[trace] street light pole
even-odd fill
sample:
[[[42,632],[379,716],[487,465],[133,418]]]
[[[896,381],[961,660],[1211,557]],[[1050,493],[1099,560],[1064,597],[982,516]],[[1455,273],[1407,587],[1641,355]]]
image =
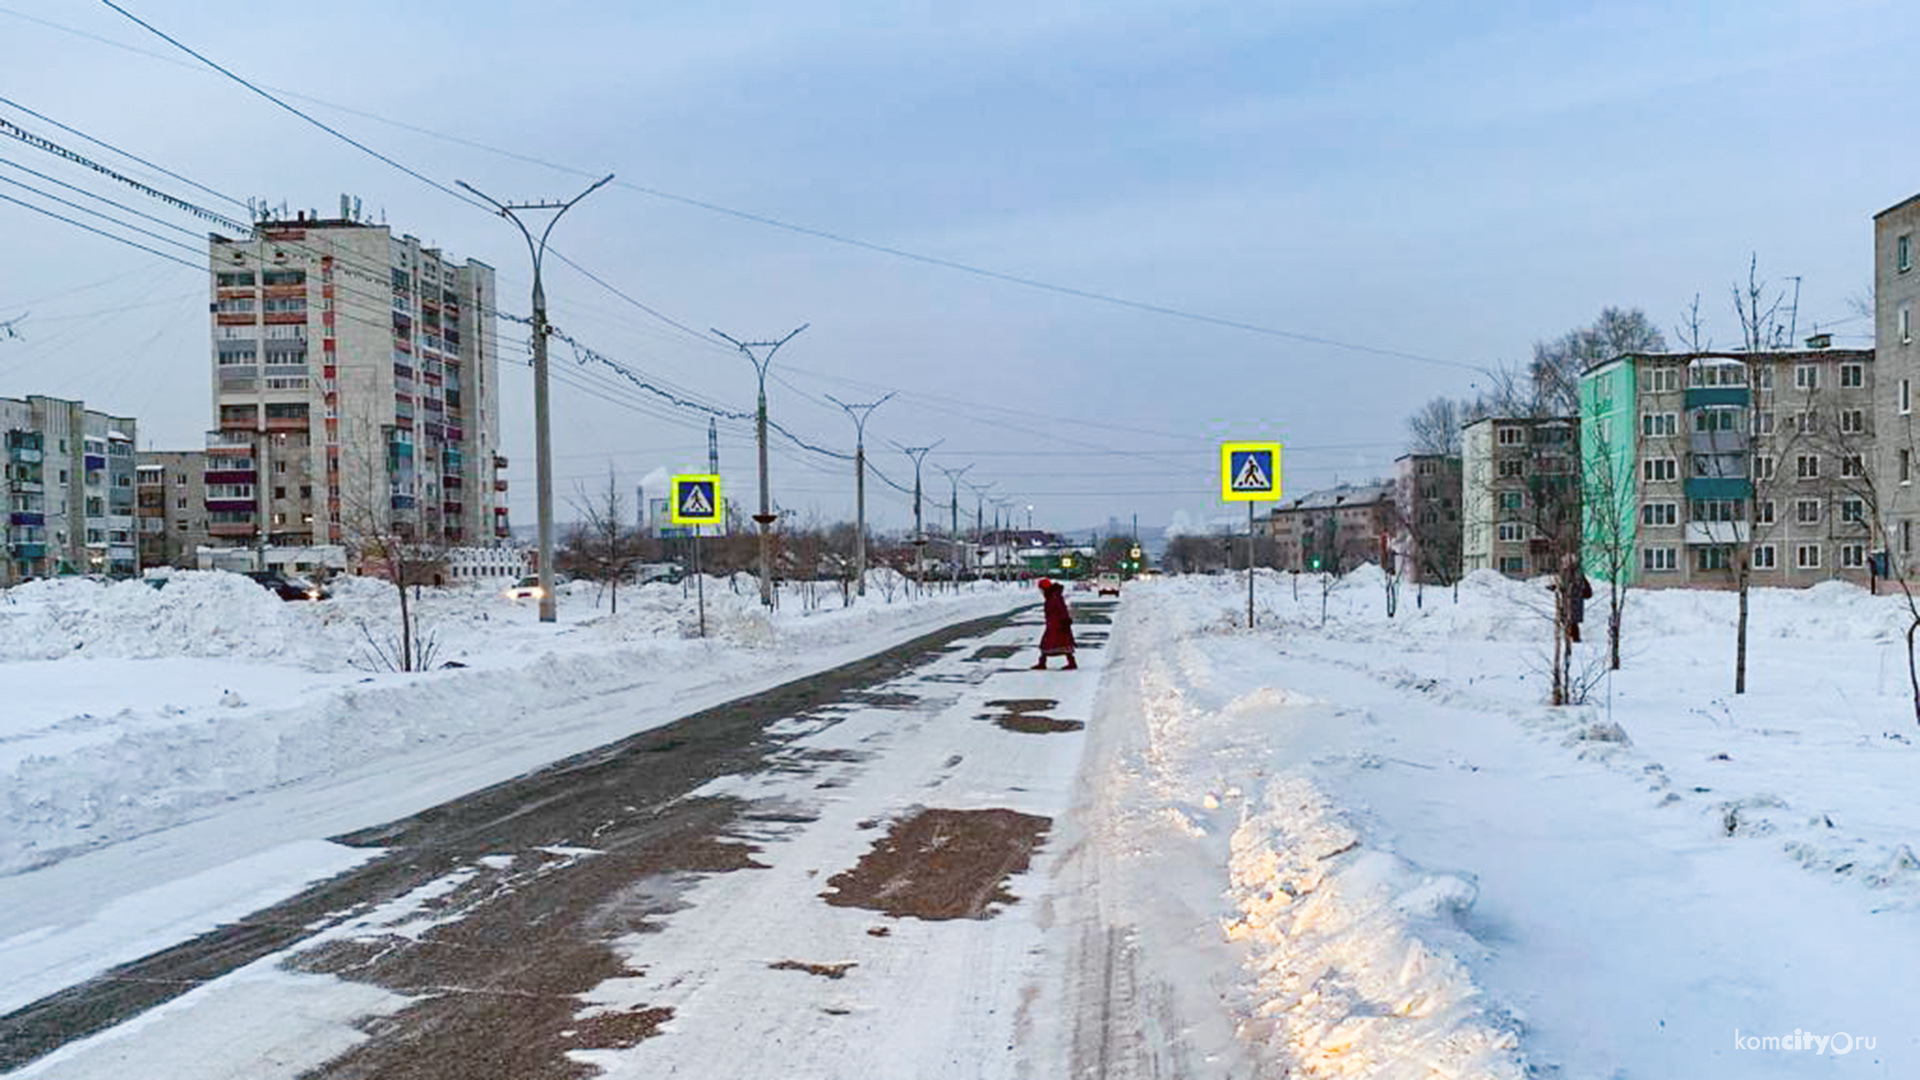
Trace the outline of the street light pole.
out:
[[[976,484],[968,483],[967,486],[976,493],[975,534],[973,546],[976,560],[982,554],[981,549],[984,543],[985,529],[984,509],[986,492],[998,482],[989,482],[985,484]]]
[[[768,467],[767,416],[765,385],[767,371],[778,349],[811,324],[803,324],[778,341],[743,343],[715,329],[711,331],[737,348],[754,365],[758,378],[756,426],[758,450],[759,484],[759,512],[753,517],[759,526],[759,562],[762,604],[770,609],[775,605],[771,571],[771,525],[777,518],[771,511]],[[756,356],[752,350],[758,348],[768,349],[764,357]]]
[[[915,469],[914,494],[914,536],[912,544],[915,550],[915,577],[917,589],[924,594],[924,548],[927,543],[922,524],[922,463],[925,456],[945,440],[940,440],[926,447],[907,447],[895,442],[894,445],[913,460]]]
[[[456,180],[457,185],[484,200],[519,228],[529,247],[533,267],[532,306],[535,396],[537,513],[539,537],[539,622],[555,622],[557,609],[553,576],[552,487],[547,340],[549,329],[541,270],[547,239],[562,215],[585,197],[614,178],[610,173],[565,203],[550,202],[503,204],[463,181]],[[537,242],[516,213],[520,210],[555,210]]]
[[[958,592],[959,576],[959,556],[958,509],[957,492],[961,477],[974,466],[970,464],[958,469],[942,467],[941,471],[946,475],[950,482],[950,573],[954,590]]]
[[[827,398],[842,407],[856,424],[856,486],[855,595],[863,598],[865,594],[866,554],[866,533],[864,519],[864,425],[873,410],[895,395],[890,392],[871,404],[852,405],[840,401],[829,394]]]

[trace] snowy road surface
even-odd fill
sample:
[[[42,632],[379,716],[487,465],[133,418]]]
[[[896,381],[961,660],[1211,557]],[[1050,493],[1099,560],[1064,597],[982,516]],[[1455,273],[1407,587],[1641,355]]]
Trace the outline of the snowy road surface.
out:
[[[1757,694],[1731,701],[1702,675],[1720,656],[1732,598],[1648,593],[1635,608],[1640,645],[1594,705],[1555,710],[1538,704],[1534,586],[1482,577],[1384,617],[1375,575],[1357,574],[1325,595],[1274,575],[1261,590],[1259,630],[1244,629],[1245,587],[1234,580],[1174,579],[1078,609],[1082,671],[1029,672],[1037,610],[729,705],[426,812],[322,844],[321,831],[253,855],[262,896],[320,877],[333,880],[261,914],[234,896],[229,928],[198,951],[150,960],[180,984],[142,990],[158,1004],[82,1038],[98,981],[0,1018],[0,1048],[35,1036],[63,1046],[10,1059],[21,1077],[512,1077],[1245,1078],[1274,1076],[1592,1080],[1920,1076],[1920,1044],[1908,1005],[1920,987],[1920,866],[1908,846],[1920,827],[1903,685],[1886,674],[1883,610],[1856,591],[1760,595]],[[0,960],[48,954],[32,933],[0,934]],[[79,959],[40,966],[25,985],[58,989]],[[113,848],[0,883],[79,868]],[[181,940],[167,925],[149,925],[155,948]]]

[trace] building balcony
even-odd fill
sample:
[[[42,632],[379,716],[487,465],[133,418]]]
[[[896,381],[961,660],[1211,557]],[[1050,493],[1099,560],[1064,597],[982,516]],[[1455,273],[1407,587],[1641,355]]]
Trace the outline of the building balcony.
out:
[[[494,468],[502,470],[509,468],[509,459],[504,455],[494,454]]]
[[[250,313],[222,313],[216,315],[216,324],[220,326],[250,326],[255,325],[255,316]]]
[[[309,424],[310,418],[306,416],[290,417],[278,417],[268,416],[265,422],[267,431],[307,431]]]
[[[463,485],[463,481],[460,476],[452,474],[448,474],[443,476],[441,481],[443,489],[450,490],[457,490],[461,489]]]
[[[1722,500],[1735,500],[1751,498],[1754,491],[1750,479],[1742,477],[1690,477],[1683,482],[1684,496],[1689,499]]]
[[[105,455],[83,454],[83,470],[90,472],[106,469],[107,460]]]
[[[223,484],[254,484],[257,479],[257,473],[252,467],[243,470],[239,469],[220,470],[210,469],[203,474],[203,482],[208,485]]]
[[[36,560],[45,558],[47,553],[47,545],[43,543],[22,543],[10,545],[9,551],[16,560]]]
[[[41,481],[33,480],[13,480],[11,484],[11,490],[16,493],[23,494],[44,494],[44,485]]]
[[[511,530],[506,524],[498,524],[494,531],[496,537],[506,539],[511,537]]]
[[[236,499],[210,499],[205,502],[206,509],[210,512],[218,513],[222,512],[247,513],[257,509],[257,500],[252,498]]]
[[[1750,440],[1746,431],[1742,429],[1691,433],[1689,447],[1691,453],[1698,455],[1725,454],[1743,454],[1749,452]]]
[[[9,514],[9,524],[15,526],[45,526],[45,515],[41,513],[23,512],[17,511]]]
[[[1695,521],[1685,524],[1685,543],[1689,545],[1710,545],[1721,546],[1747,543],[1751,537],[1749,522],[1711,522]]]
[[[1688,410],[1714,406],[1731,406],[1746,407],[1750,402],[1751,397],[1749,389],[1744,386],[1704,386],[1687,388],[1684,393],[1684,408]]]
[[[206,450],[211,451],[229,451],[238,450],[251,451],[254,440],[250,432],[230,430],[223,430],[206,433]]]
[[[443,512],[448,515],[459,515],[463,513],[464,507],[463,503],[455,501],[445,501],[442,506]]]
[[[505,492],[509,490],[509,481],[505,479],[497,479],[493,481],[494,489],[497,492]]]
[[[208,534],[213,537],[230,538],[250,537],[254,535],[255,529],[252,523],[217,522],[208,524]]]
[[[8,459],[14,462],[28,464],[42,463],[44,456],[43,450],[37,448],[13,447],[8,449]]]
[[[409,495],[392,495],[391,500],[391,508],[395,510],[408,510],[415,509],[417,504],[416,497]]]

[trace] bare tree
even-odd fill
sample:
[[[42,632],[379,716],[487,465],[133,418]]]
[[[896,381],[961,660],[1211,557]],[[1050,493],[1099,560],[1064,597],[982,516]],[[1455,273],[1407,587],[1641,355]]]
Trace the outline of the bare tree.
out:
[[[1680,324],[1675,329],[1675,337],[1688,352],[1697,353],[1712,348],[1710,336],[1703,339],[1702,323],[1700,313],[1700,295],[1696,293]]]
[[[1786,332],[1777,317],[1785,296],[1784,290],[1776,292],[1770,302],[1766,299],[1767,283],[1757,278],[1757,252],[1750,255],[1749,278],[1745,286],[1735,283],[1731,290],[1741,327],[1751,408],[1759,408],[1761,391],[1770,388],[1771,371],[1758,356],[1783,340]],[[1760,485],[1773,479],[1752,476],[1753,494],[1749,496],[1748,520],[1753,523],[1744,542],[1738,544],[1736,573],[1738,594],[1735,694],[1745,693],[1752,562],[1756,535],[1762,523],[1757,520],[1757,512],[1762,504],[1758,497]]]
[[[1409,453],[1457,456],[1461,453],[1461,429],[1467,409],[1466,403],[1442,395],[1432,398],[1407,418],[1406,423],[1409,439],[1407,447]]]
[[[1536,343],[1528,370],[1533,386],[1533,411],[1511,415],[1556,416],[1577,415],[1579,408],[1579,379],[1590,366],[1627,354],[1666,351],[1665,338],[1641,310],[1606,307],[1592,326],[1576,329],[1552,341]]]
[[[431,628],[421,626],[407,588],[442,581],[446,570],[446,547],[441,537],[423,527],[418,482],[411,469],[412,444],[407,432],[392,425],[379,425],[363,414],[348,421],[355,431],[341,462],[341,525],[351,558],[362,574],[381,578],[394,585],[399,614],[397,635],[378,635],[362,624],[371,663],[404,673],[430,667],[438,642]]]
[[[1607,584],[1608,632],[1608,661],[1610,670],[1620,669],[1623,617],[1636,560],[1634,517],[1639,511],[1632,473],[1636,463],[1615,444],[1609,430],[1604,427],[1585,432],[1597,442],[1583,454],[1583,512],[1586,518],[1585,551],[1590,553],[1592,565],[1586,568],[1601,576]]]
[[[610,594],[610,611],[617,615],[620,584],[631,579],[646,556],[643,539],[629,521],[629,514],[613,466],[609,463],[605,490],[590,495],[584,485],[576,485],[576,496],[570,501],[579,519],[577,526],[569,534],[564,545],[568,572],[577,577],[597,582],[602,591]]]

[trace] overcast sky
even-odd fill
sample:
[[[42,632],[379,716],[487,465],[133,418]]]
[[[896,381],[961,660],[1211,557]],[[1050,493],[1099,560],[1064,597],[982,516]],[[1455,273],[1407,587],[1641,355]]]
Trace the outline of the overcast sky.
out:
[[[545,279],[555,325],[634,371],[730,411],[752,409],[753,369],[705,331],[765,339],[811,323],[775,360],[771,415],[810,443],[848,452],[854,427],[823,395],[858,401],[898,392],[870,421],[869,453],[892,480],[911,484],[911,465],[891,444],[945,442],[928,460],[929,490],[949,491],[935,466],[960,467],[1056,529],[1218,514],[1217,441],[1274,437],[1287,444],[1287,493],[1384,475],[1404,446],[1404,415],[1433,394],[1471,394],[1477,368],[1512,361],[1612,305],[1643,308],[1668,333],[1697,292],[1716,344],[1738,339],[1728,288],[1757,251],[1762,275],[1798,296],[1798,328],[1832,328],[1840,345],[1871,345],[1871,325],[1847,301],[1871,290],[1871,215],[1920,190],[1920,24],[1901,3],[1756,0],[1676,4],[1126,3],[816,4],[392,3],[279,4],[126,0],[127,10],[336,129],[443,185],[462,179],[501,199],[565,198],[608,171],[619,179],[577,206],[554,232],[553,247],[613,289],[550,260]],[[512,227],[302,121],[98,2],[0,0],[0,96],[226,195],[336,213],[342,191],[401,231],[498,268],[502,307],[528,311],[529,256]],[[49,392],[138,417],[149,448],[198,447],[211,413],[206,276],[0,201],[0,321],[32,312],[0,346],[0,397]],[[705,466],[705,417],[639,396],[557,346],[554,417],[558,490]],[[503,423],[517,523],[532,521],[531,388],[523,328],[502,324]],[[772,484],[781,506],[831,519],[851,515],[851,465],[776,441]],[[205,223],[3,138],[0,158],[93,189],[204,237]],[[244,218],[245,209],[133,164],[1,102],[0,116],[212,208]],[[720,456],[733,497],[752,497],[751,428],[727,423]],[[870,483],[869,520],[888,529],[910,521],[910,499]],[[193,262],[205,239],[139,221],[187,250],[85,219]],[[922,257],[908,258],[694,205],[695,201]],[[5,165],[0,177],[86,200]],[[7,183],[0,195],[79,215]]]

